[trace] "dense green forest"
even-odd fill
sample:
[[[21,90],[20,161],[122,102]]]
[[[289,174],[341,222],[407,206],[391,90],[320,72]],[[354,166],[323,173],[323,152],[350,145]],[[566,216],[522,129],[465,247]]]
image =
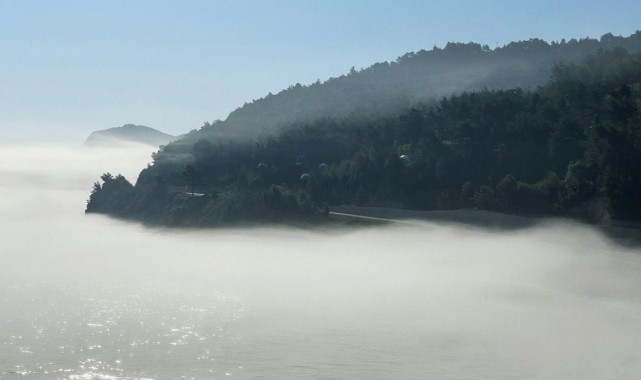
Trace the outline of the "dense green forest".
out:
[[[345,75],[309,85],[295,84],[282,91],[248,103],[230,113],[226,120],[206,124],[200,129],[194,131],[173,145],[185,144],[188,151],[192,144],[201,139],[247,139],[275,132],[293,123],[314,121],[324,117],[336,119],[355,117],[372,121],[418,104],[465,91],[518,88],[533,89],[545,83],[553,66],[561,62],[578,63],[586,57],[599,51],[621,47],[632,53],[641,53],[641,31],[626,37],[621,37],[605,34],[599,40],[587,38],[548,43],[539,39],[515,42],[494,49],[477,43],[448,43],[445,47],[405,54],[394,61],[377,63],[360,70],[352,69]]]
[[[530,215],[566,215],[607,223],[610,219],[637,220],[641,219],[641,55],[618,48],[589,56],[580,63],[564,63],[553,66],[546,84],[532,90],[514,89],[471,91],[414,106],[376,119],[356,117],[326,118],[291,124],[281,132],[249,141],[233,141],[202,139],[188,145],[169,144],[154,155],[154,163],[142,171],[135,186],[121,176],[102,175],[103,184],[95,183],[86,212],[95,212],[168,225],[215,225],[237,222],[320,220],[332,204],[389,206],[428,210],[434,209],[477,208]]]

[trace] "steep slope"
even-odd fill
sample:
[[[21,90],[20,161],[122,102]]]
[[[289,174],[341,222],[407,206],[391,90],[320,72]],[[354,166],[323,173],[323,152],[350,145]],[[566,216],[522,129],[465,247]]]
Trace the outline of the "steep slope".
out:
[[[305,86],[297,84],[282,91],[248,103],[230,113],[225,121],[205,124],[200,130],[191,132],[180,143],[192,144],[201,139],[230,139],[241,140],[272,133],[292,123],[313,121],[323,117],[336,118],[350,117],[371,120],[396,112],[420,102],[424,102],[464,91],[515,88],[532,89],[545,83],[553,66],[559,62],[575,63],[600,50],[621,47],[632,53],[641,52],[641,30],[628,37],[619,37],[607,34],[598,39],[583,39],[548,43],[539,39],[511,43],[494,49],[475,43],[448,43],[445,47],[405,54],[394,61],[377,63],[360,71],[353,69],[346,75]]]
[[[242,221],[292,221],[317,217],[327,210],[326,205],[390,206],[424,210],[472,207],[533,215],[545,214],[574,216],[606,224],[611,220],[641,221],[641,56],[617,48],[587,58],[580,64],[561,64],[554,67],[549,82],[533,91],[517,89],[470,92],[442,99],[437,105],[420,105],[373,120],[325,119],[298,125],[269,138],[241,143],[202,140],[192,145],[188,153],[156,154],[152,165],[142,171],[135,186],[120,176],[103,175],[104,184],[96,183],[86,210],[169,225],[217,225]]]

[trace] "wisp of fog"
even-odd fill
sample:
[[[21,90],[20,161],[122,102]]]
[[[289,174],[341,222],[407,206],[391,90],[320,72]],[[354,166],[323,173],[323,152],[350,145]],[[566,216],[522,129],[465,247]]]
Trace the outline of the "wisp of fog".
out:
[[[635,379],[641,371],[641,257],[638,250],[616,246],[591,227],[554,219],[525,230],[491,231],[450,224],[422,222],[344,229],[259,228],[196,230],[153,228],[82,212],[94,181],[104,172],[121,173],[132,181],[151,158],[149,148],[0,147],[0,378],[138,379],[143,378],[246,378],[477,379],[522,378]]]

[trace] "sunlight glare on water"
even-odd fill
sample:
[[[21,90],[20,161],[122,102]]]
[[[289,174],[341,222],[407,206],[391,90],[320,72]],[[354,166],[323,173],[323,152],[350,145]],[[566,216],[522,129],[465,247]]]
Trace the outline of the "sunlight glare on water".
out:
[[[558,220],[526,230],[500,233],[435,223],[342,230],[304,230],[277,228],[227,229],[193,231],[152,228],[93,215],[82,214],[92,184],[102,172],[123,173],[132,181],[149,160],[150,152],[142,150],[93,150],[50,147],[6,147],[0,161],[0,256],[3,274],[0,278],[0,379],[26,378],[109,379],[337,378],[477,379],[520,378],[634,379],[641,371],[641,259],[637,251],[614,245],[589,228]]]

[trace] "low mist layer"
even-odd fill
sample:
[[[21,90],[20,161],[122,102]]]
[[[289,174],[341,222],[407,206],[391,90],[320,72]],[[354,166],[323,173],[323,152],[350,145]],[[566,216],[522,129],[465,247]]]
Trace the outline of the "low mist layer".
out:
[[[149,161],[149,152],[138,147],[107,150],[28,147],[3,148],[0,163],[0,258],[5,272],[0,277],[0,378],[13,378],[20,373],[27,378],[60,377],[76,379],[93,378],[319,378],[635,378],[641,369],[641,258],[636,251],[612,245],[594,229],[554,220],[530,229],[501,233],[471,229],[456,225],[421,223],[343,230],[303,230],[268,228],[202,230],[154,229],[83,213],[88,190],[101,172],[121,173],[131,179]]]

